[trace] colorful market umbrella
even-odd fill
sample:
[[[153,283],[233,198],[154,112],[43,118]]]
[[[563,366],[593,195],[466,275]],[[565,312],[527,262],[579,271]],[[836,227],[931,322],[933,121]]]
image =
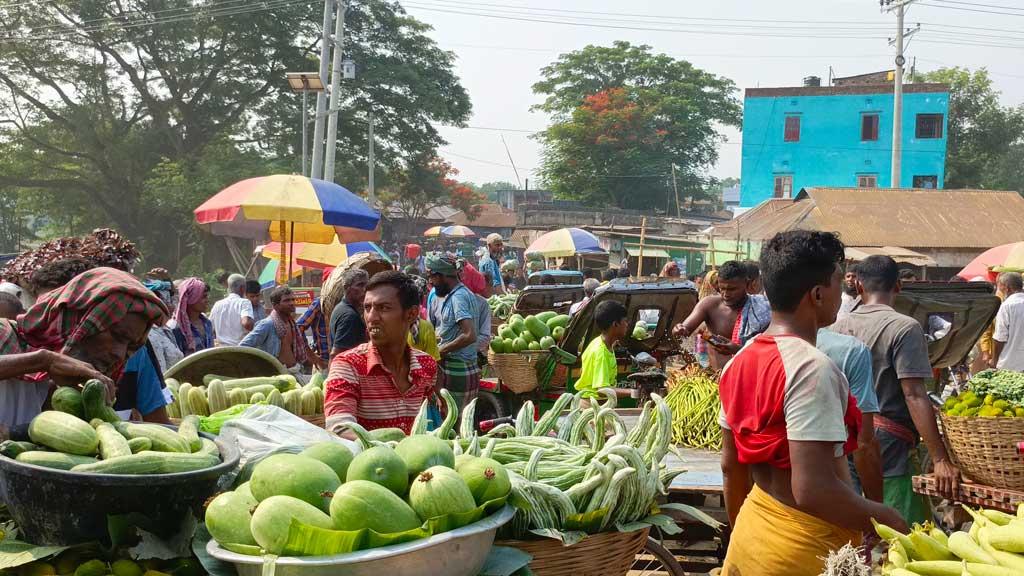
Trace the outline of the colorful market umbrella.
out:
[[[379,238],[380,214],[369,206],[363,199],[337,184],[296,175],[273,175],[243,180],[226,188],[206,201],[194,211],[198,223],[217,235],[296,242],[331,243],[336,237],[345,242],[375,240]]]
[[[988,250],[977,257],[958,273],[960,277],[969,280],[976,277],[983,277],[993,281],[998,273],[1007,271],[1024,272],[1024,242],[1016,242],[995,247]]]
[[[265,289],[275,286],[278,282],[278,276],[280,261],[272,258],[265,266],[258,279],[262,288]],[[295,278],[302,275],[303,269],[301,266],[293,265],[291,277]]]
[[[578,228],[563,228],[542,235],[529,246],[526,251],[526,255],[537,255],[547,258],[567,257],[579,254],[607,254],[606,250],[601,247],[598,238],[589,232]]]
[[[444,227],[440,226],[434,226],[424,231],[423,236],[428,237],[436,237],[441,235]]]
[[[386,253],[376,244],[372,242],[357,242],[342,244],[335,237],[335,241],[329,244],[296,243],[293,247],[295,261],[298,265],[321,269],[328,267],[334,267],[354,255],[367,252],[376,253],[386,259],[390,260]],[[262,256],[280,260],[283,256],[281,243],[273,242],[266,245],[262,251]]]
[[[458,225],[454,225],[444,228],[441,232],[442,236],[453,237],[475,237],[476,233],[471,229],[465,226]]]

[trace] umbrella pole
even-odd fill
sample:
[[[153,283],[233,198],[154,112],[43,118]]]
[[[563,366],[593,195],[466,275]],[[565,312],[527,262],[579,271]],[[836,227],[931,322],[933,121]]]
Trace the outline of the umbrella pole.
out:
[[[281,251],[281,260],[279,260],[278,272],[277,275],[279,284],[285,283],[287,276],[286,277],[287,271],[285,265],[284,266],[286,255],[287,257],[285,246],[285,224],[283,220],[279,222],[279,232]]]
[[[289,237],[288,248],[289,255],[288,264],[288,274],[287,278],[286,283],[290,283],[290,280],[292,276],[292,268],[294,257],[294,229],[295,223],[291,222],[291,228]]]

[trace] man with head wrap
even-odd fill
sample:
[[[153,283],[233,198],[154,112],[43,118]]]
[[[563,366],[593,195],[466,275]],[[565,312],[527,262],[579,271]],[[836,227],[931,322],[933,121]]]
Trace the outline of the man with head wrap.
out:
[[[126,272],[108,268],[97,268],[78,275],[67,284],[44,294],[18,321],[0,320],[0,424],[10,427],[26,423],[39,413],[51,387],[55,385],[79,386],[90,378],[100,379],[107,386],[109,401],[115,396],[115,381],[120,377],[127,359],[145,343],[150,325],[163,321],[168,311],[159,298]]]
[[[475,295],[459,280],[457,265],[455,259],[449,256],[435,254],[427,257],[426,264],[430,281],[434,287],[436,297],[444,299],[436,313],[432,312],[431,322],[436,326],[439,339],[440,369],[439,386],[448,389],[457,400],[460,409],[477,396],[480,382],[480,375],[477,360],[477,325],[478,302]]]

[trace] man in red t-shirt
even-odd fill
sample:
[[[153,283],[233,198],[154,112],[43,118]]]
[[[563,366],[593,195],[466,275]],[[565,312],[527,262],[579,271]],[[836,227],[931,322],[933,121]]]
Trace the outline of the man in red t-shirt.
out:
[[[380,428],[401,428],[407,435],[423,401],[433,393],[437,371],[437,363],[431,356],[408,346],[408,329],[419,317],[420,290],[411,277],[397,271],[386,271],[374,275],[367,284],[363,307],[363,316],[370,341],[333,357],[325,386],[325,406],[326,428],[336,434],[354,440],[354,435],[348,428],[349,423],[356,422],[368,430]]]
[[[724,576],[819,575],[828,552],[849,542],[858,546],[861,533],[871,529],[871,518],[905,532],[907,527],[896,510],[861,497],[852,487],[844,455],[855,448],[860,415],[844,375],[830,359],[815,348],[817,330],[834,323],[840,302],[844,246],[833,233],[793,231],[776,235],[762,247],[760,267],[773,317],[766,332],[754,338],[726,365],[720,380],[723,438],[722,464],[727,512],[734,528],[723,570]]]

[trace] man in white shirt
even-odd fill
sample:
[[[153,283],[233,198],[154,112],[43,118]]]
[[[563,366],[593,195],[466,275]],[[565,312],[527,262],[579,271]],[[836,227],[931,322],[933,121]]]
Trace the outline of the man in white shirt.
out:
[[[1019,371],[1024,370],[1024,280],[1020,274],[1015,272],[1006,272],[999,275],[997,282],[998,289],[1006,296],[997,314],[995,328],[993,335],[995,368]]]
[[[214,304],[210,314],[210,319],[213,325],[217,340],[217,345],[224,346],[237,346],[255,325],[252,303],[244,297],[246,282],[246,278],[239,274],[232,274],[227,280],[228,296]]]

